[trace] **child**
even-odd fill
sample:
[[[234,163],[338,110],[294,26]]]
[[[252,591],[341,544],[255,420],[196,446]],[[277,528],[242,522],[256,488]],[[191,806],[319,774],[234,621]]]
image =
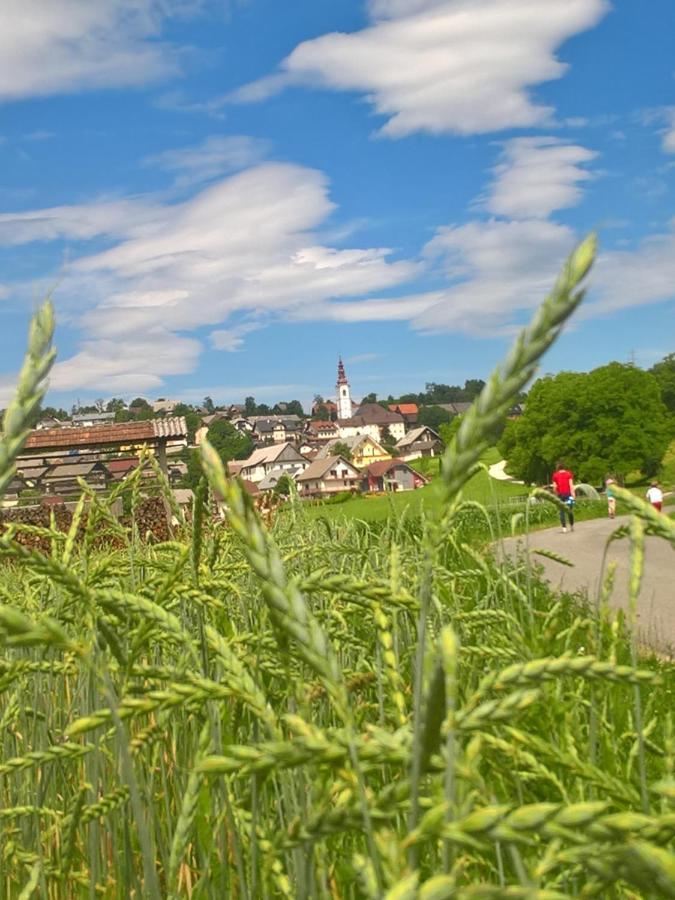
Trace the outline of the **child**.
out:
[[[613,491],[613,487],[615,484],[615,480],[610,476],[608,476],[605,483],[606,487],[606,495],[608,506],[608,514],[610,519],[614,519],[616,511],[616,498]]]
[[[654,508],[661,512],[662,509],[663,497],[663,493],[657,481],[653,481],[646,494],[647,498]]]

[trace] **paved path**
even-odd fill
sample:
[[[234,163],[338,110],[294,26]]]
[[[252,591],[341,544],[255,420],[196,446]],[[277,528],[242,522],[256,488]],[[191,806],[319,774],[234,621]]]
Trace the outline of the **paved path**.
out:
[[[591,520],[577,523],[574,532],[562,533],[559,527],[531,533],[529,537],[530,551],[533,561],[542,564],[552,587],[569,591],[586,590],[593,601],[597,595],[598,583],[606,540],[613,530],[624,522],[628,522],[628,517],[617,517],[614,521],[607,518]],[[641,640],[656,649],[673,651],[675,647],[675,549],[663,539],[648,537],[646,541],[644,575],[638,603],[638,622]],[[616,561],[617,565],[613,594],[610,602],[616,608],[628,609],[628,584],[630,565],[629,539],[612,542],[608,555],[608,561]],[[533,553],[538,548],[553,551],[573,562],[575,567],[568,567]],[[518,547],[525,550],[525,537],[505,539],[504,548],[508,554],[515,554]]]
[[[521,481],[518,481],[510,476],[505,471],[505,467],[508,460],[504,459],[497,463],[493,464],[488,467],[488,475],[496,480],[509,481],[519,484],[525,484]]]

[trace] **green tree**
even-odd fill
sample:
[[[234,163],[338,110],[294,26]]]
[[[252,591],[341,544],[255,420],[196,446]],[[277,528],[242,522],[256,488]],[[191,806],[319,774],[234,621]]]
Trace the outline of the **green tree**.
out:
[[[277,483],[273,489],[273,493],[286,497],[289,497],[292,493],[294,489],[294,483],[292,478],[287,474],[282,474]]]
[[[444,423],[439,427],[438,432],[445,446],[448,447],[459,428],[463,419],[463,415],[457,415],[448,423]]]
[[[172,414],[174,416],[181,416],[185,418],[188,431],[188,439],[189,443],[194,443],[196,430],[201,426],[201,417],[192,406],[184,403],[178,403],[175,407]]]
[[[442,424],[450,423],[453,415],[448,411],[437,405],[423,406],[419,411],[418,418],[418,425],[425,425],[437,431]]]
[[[612,363],[587,373],[566,372],[540,379],[531,388],[523,415],[507,424],[499,444],[500,450],[509,462],[509,470],[526,481],[548,482],[557,459],[563,459],[581,481],[599,484],[608,471],[624,477],[634,469],[651,476],[657,471],[668,444],[667,413],[656,378],[651,374],[629,365]]]
[[[108,412],[112,412],[116,413],[121,410],[126,410],[127,406],[126,402],[121,398],[113,398],[106,404],[105,411]]]
[[[244,407],[244,412],[246,416],[256,415],[256,405],[255,398],[251,396],[245,398]]]
[[[331,447],[331,455],[337,456],[341,456],[346,460],[351,462],[352,458],[352,451],[346,443],[340,441],[336,441]]]
[[[206,411],[206,413],[210,415],[215,412],[215,408],[213,400],[210,396],[205,396],[203,402],[203,407]]]
[[[247,433],[241,432],[225,419],[216,419],[210,425],[208,431],[208,440],[219,454],[223,462],[247,458],[251,454],[253,447],[253,441]]]
[[[675,353],[671,353],[651,368],[650,373],[656,378],[660,388],[663,402],[671,414],[675,417]]]

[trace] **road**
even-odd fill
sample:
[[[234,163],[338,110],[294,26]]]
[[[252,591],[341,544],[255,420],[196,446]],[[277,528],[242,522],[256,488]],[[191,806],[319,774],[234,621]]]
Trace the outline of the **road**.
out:
[[[534,532],[529,535],[530,552],[534,561],[544,566],[546,576],[553,587],[572,592],[585,589],[592,600],[597,596],[603,554],[607,538],[620,524],[628,522],[628,517],[617,517],[614,521],[607,518],[578,522],[573,532],[562,533],[560,527]],[[648,536],[646,540],[644,573],[638,604],[638,625],[640,641],[660,651],[675,654],[675,549],[663,539]],[[628,610],[628,588],[630,565],[630,547],[628,539],[612,542],[607,559],[617,563],[613,595],[610,601],[613,607]],[[569,567],[532,553],[537,548],[552,551],[573,562],[575,566]],[[515,555],[518,547],[525,550],[525,537],[505,539],[504,547],[506,554]]]

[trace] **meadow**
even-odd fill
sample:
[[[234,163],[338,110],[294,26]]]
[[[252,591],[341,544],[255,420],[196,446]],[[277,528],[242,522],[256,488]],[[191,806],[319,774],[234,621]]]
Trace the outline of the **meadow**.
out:
[[[592,240],[577,249],[546,302],[468,415],[449,451],[442,478],[442,503],[423,515],[370,522],[313,516],[297,504],[265,526],[238,482],[226,479],[220,459],[207,444],[203,453],[204,474],[190,522],[181,518],[170,540],[155,544],[136,526],[140,470],[119,486],[131,504],[131,528],[120,527],[102,499],[85,490],[69,532],[40,528],[51,549],[41,554],[19,543],[21,526],[10,526],[0,539],[0,897],[384,898],[388,900],[624,898],[675,897],[674,669],[656,657],[639,657],[629,620],[610,612],[611,568],[592,607],[577,597],[554,596],[525,561],[496,562],[473,525],[491,518],[488,507],[462,495],[487,447],[491,431],[581,298],[579,286],[594,256]],[[16,400],[7,413],[0,455],[0,492],[48,370],[52,322],[48,306],[36,318]],[[633,610],[640,583],[646,532],[675,543],[675,523],[624,491],[621,499],[634,515],[615,538],[631,540]],[[226,500],[226,523],[210,515],[209,486]]]

